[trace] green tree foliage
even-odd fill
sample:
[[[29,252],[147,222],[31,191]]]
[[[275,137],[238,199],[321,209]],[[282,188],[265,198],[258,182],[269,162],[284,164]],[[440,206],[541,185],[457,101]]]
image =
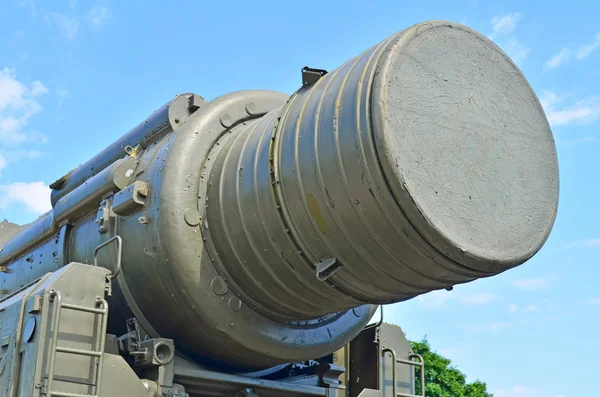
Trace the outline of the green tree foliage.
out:
[[[494,397],[487,390],[486,384],[478,380],[470,383],[466,383],[466,376],[452,365],[450,360],[432,351],[427,340],[425,339],[419,342],[410,342],[414,352],[421,355],[425,362],[425,393],[426,397]],[[417,391],[421,391],[420,378],[419,373],[417,376]]]

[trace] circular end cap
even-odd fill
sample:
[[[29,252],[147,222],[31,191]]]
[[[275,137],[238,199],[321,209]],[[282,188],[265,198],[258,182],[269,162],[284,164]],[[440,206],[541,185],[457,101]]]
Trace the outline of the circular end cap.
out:
[[[373,121],[375,138],[384,172],[396,199],[414,228],[438,251],[463,265],[483,271],[498,272],[520,264],[534,255],[546,241],[555,219],[558,203],[559,180],[556,150],[552,134],[540,102],[521,72],[506,54],[484,36],[460,24],[436,21],[416,25],[398,34],[389,44],[380,59],[372,93]]]
[[[155,347],[155,360],[162,365],[165,365],[171,362],[173,358],[173,351],[171,347],[165,343],[159,342]]]

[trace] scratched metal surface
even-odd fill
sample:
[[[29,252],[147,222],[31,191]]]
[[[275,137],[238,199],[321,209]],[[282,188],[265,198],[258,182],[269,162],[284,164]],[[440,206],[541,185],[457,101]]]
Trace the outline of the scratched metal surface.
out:
[[[381,68],[381,74],[395,73],[393,79],[382,80],[374,89],[374,96],[382,99],[374,104],[376,136],[384,170],[394,193],[410,221],[433,247],[455,261],[480,271],[499,272],[524,262],[536,253],[547,239],[554,222],[558,205],[559,183],[556,149],[552,133],[541,104],[524,76],[506,54],[486,38],[463,26],[439,23],[424,24],[408,32],[388,54]]]
[[[480,34],[462,26],[443,21],[417,25],[388,38],[292,96],[287,104],[227,141],[219,153],[208,200],[217,205],[208,214],[209,231],[240,294],[266,315],[283,319],[307,319],[369,303],[388,303],[404,300],[429,291],[497,274],[529,259],[544,244],[555,218],[558,196],[558,171],[553,138],[539,101],[516,66],[501,50]],[[315,278],[316,269],[329,262],[335,269],[325,281]]]

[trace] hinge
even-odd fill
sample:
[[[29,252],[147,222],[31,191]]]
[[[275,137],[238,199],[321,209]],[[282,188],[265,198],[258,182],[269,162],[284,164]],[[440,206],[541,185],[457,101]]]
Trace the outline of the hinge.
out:
[[[39,395],[42,396],[46,396],[48,393],[47,384],[48,380],[46,376],[42,379],[42,383],[37,383],[35,384],[35,388],[39,390]]]

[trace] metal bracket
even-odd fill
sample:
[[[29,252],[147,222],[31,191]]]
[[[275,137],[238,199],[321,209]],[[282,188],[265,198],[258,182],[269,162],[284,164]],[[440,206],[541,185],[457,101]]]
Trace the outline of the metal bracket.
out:
[[[114,195],[112,206],[112,209],[115,214],[123,216],[128,215],[145,205],[147,194],[148,196],[148,184],[143,181],[136,181]]]
[[[239,390],[235,395],[235,397],[259,397],[259,394],[254,389],[250,388],[246,388]]]
[[[130,353],[138,351],[141,349],[141,344],[146,341],[150,339],[143,329],[139,324],[136,318],[131,318],[126,321],[126,327],[128,332],[117,339],[118,344],[120,352],[126,355],[130,355]]]
[[[327,258],[322,260],[316,264],[316,276],[320,281],[324,281],[328,279],[332,275],[343,267],[343,264],[336,259],[338,258]]]
[[[192,94],[187,97],[187,107],[190,111],[192,113],[194,112],[204,104],[207,102],[200,96],[196,94]]]
[[[186,397],[187,395],[183,386],[173,383],[174,375],[174,358],[175,348],[172,340],[164,338],[150,338],[140,326],[136,318],[130,318],[126,323],[128,332],[117,339],[119,351],[122,355],[133,357],[134,367],[149,369],[144,373],[150,377],[144,381],[155,384],[155,396],[182,397]]]
[[[303,86],[307,85],[311,85],[315,83],[322,77],[329,72],[323,69],[308,68],[310,67],[306,66],[302,69],[302,82]]]
[[[97,230],[101,234],[105,234],[108,230],[109,224],[112,211],[112,199],[106,198],[101,201],[99,209],[98,209],[95,221],[98,226]]]
[[[341,383],[339,377],[347,371],[344,367],[337,365],[328,363],[324,363],[318,366],[320,385],[331,388],[339,388]]]

